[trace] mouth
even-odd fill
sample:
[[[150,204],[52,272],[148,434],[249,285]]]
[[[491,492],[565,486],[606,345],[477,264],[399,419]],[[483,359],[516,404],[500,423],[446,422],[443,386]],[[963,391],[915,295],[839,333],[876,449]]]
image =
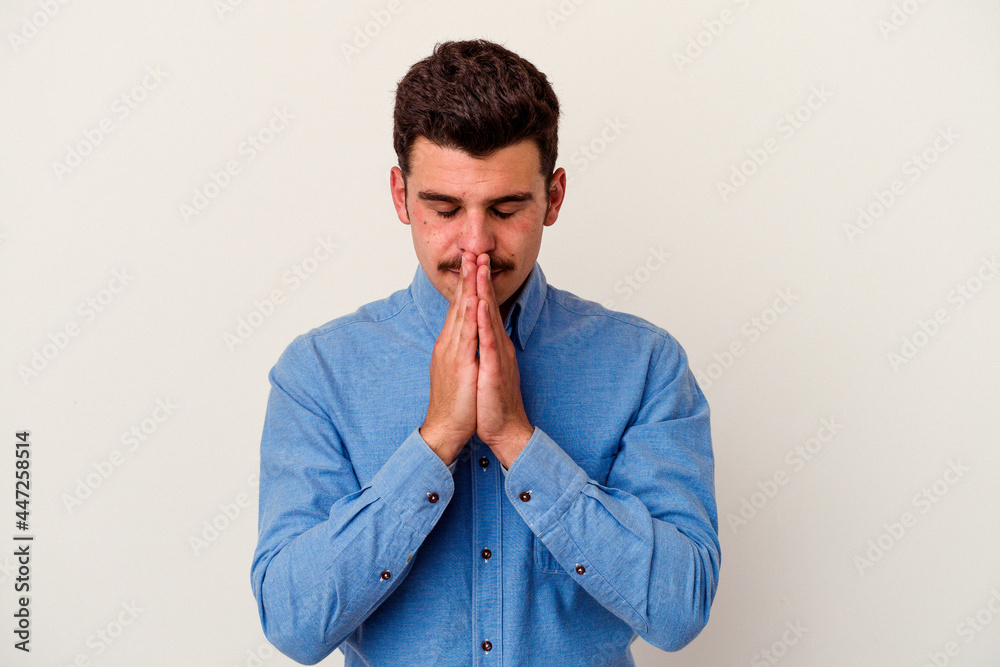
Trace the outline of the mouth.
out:
[[[505,270],[492,270],[491,273],[491,278],[492,278],[503,272]],[[460,277],[460,271],[456,270],[450,270],[448,271]]]

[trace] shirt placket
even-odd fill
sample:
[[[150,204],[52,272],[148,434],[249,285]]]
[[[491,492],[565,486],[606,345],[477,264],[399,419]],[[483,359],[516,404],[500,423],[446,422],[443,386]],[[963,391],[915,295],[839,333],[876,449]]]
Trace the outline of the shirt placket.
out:
[[[473,625],[475,646],[473,650],[474,665],[488,667],[498,667],[503,664],[502,653],[502,525],[501,508],[502,482],[499,464],[489,447],[473,435],[470,462],[472,467],[473,543],[475,565],[473,569]]]

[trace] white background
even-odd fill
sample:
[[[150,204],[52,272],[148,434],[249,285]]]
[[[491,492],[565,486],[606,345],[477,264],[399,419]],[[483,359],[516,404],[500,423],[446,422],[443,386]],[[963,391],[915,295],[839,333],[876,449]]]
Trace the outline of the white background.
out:
[[[395,82],[439,40],[484,37],[501,42],[537,65],[552,81],[563,107],[559,163],[572,177],[561,217],[544,235],[539,260],[551,284],[664,326],[684,345],[711,404],[723,559],[720,586],[707,629],[680,653],[668,654],[637,640],[633,647],[639,665],[988,665],[1000,659],[1000,592],[997,419],[1000,231],[1000,4],[993,2],[812,1],[415,3],[289,3],[248,0],[227,12],[219,2],[52,2],[7,0],[0,11],[0,298],[2,354],[0,518],[0,660],[3,664],[212,665],[292,664],[268,647],[260,628],[248,574],[256,537],[256,474],[270,367],[294,336],[408,285],[417,265],[408,229],[397,221],[388,195]],[[13,650],[13,433],[31,431],[32,654]],[[267,128],[277,109],[293,116],[251,160],[240,144]],[[98,630],[116,633],[119,616],[131,622],[110,645],[96,639]],[[211,185],[230,160],[240,168],[223,188]],[[338,246],[328,260],[315,260],[317,238]],[[297,285],[284,276],[303,265],[313,271]],[[259,324],[235,345],[240,318]],[[272,309],[257,305],[276,289],[283,300]],[[121,440],[135,426],[145,440]],[[856,228],[860,208],[874,213]],[[325,664],[343,664],[339,650]]]

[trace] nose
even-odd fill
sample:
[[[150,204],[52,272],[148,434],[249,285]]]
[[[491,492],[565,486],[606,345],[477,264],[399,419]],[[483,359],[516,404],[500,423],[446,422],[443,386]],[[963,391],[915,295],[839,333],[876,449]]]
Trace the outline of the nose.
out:
[[[464,216],[463,223],[458,242],[461,252],[470,251],[476,255],[487,253],[492,256],[496,243],[494,229],[485,211],[472,209]]]

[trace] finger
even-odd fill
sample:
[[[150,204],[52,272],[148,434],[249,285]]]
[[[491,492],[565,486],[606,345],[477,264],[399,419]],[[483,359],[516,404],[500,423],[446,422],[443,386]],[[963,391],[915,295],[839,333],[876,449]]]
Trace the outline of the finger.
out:
[[[465,288],[465,282],[460,279],[457,284],[452,299],[449,304],[441,334],[449,341],[454,341],[460,336],[466,308],[468,294]],[[459,269],[460,276],[464,266],[464,257],[463,262]]]
[[[496,297],[494,285],[492,281],[492,266],[487,255],[486,267],[487,265],[488,271],[487,276],[489,280],[487,281],[489,301],[493,308],[493,315],[496,317],[492,319],[494,325],[499,327],[498,334],[503,328],[503,321],[500,315],[499,304]]]
[[[477,349],[480,343],[478,334],[477,313],[480,307],[479,305],[480,301],[475,297],[470,296],[468,299],[467,314],[461,330],[460,347],[460,352],[463,358],[475,361],[477,354]]]
[[[476,350],[478,343],[477,320],[478,305],[479,301],[475,285],[476,275],[474,259],[463,253],[463,266],[466,274],[462,277],[464,306],[463,315],[459,332],[459,343],[462,354],[467,358],[475,358]]]
[[[464,294],[475,296],[477,295],[476,280],[477,267],[475,255],[468,251],[463,253],[463,263],[466,267],[467,273],[463,278]]]
[[[469,295],[465,288],[466,282],[462,276],[463,272],[467,271],[467,268],[464,257],[459,270],[460,281],[459,279],[455,299],[449,312],[454,312],[455,328],[455,335],[460,336],[464,330],[468,307]]]
[[[497,344],[491,320],[489,307],[485,299],[480,299],[478,303],[478,326],[479,354],[481,366],[481,370],[490,373],[498,367]]]
[[[455,315],[454,311],[458,310],[459,305],[462,303],[462,297],[463,283],[460,278],[456,283],[449,298],[449,305],[446,317],[449,317]],[[459,267],[458,271],[460,277],[464,261]]]
[[[491,267],[487,257],[484,268],[479,268],[479,272],[481,276],[477,285],[477,293],[480,299],[486,300],[489,311],[490,318],[489,319],[492,331],[496,339],[495,343],[499,348],[502,338],[507,335],[503,327],[503,323],[492,282],[491,271]]]
[[[495,323],[495,330],[498,337],[506,337],[506,332],[504,328],[504,324],[499,307],[500,305],[497,300],[494,286],[492,280],[492,272],[489,276],[489,299],[493,309],[492,315],[496,317],[490,319]]]
[[[475,327],[475,322],[477,306],[477,291],[475,285],[475,260],[471,253],[464,252],[462,256],[462,267],[459,274],[461,286],[462,302],[461,304],[464,312],[472,322],[471,326],[474,331]],[[469,312],[469,302],[470,297],[472,302],[472,308]]]
[[[498,332],[496,309],[490,303],[488,297],[479,299],[480,303],[478,319],[479,323],[480,353],[481,360],[485,358],[487,371],[494,377],[499,377],[504,366],[502,353],[503,339],[499,336],[504,335],[501,328]],[[488,284],[489,279],[485,277],[488,273],[488,268],[483,268],[479,271],[484,274],[480,279]]]

